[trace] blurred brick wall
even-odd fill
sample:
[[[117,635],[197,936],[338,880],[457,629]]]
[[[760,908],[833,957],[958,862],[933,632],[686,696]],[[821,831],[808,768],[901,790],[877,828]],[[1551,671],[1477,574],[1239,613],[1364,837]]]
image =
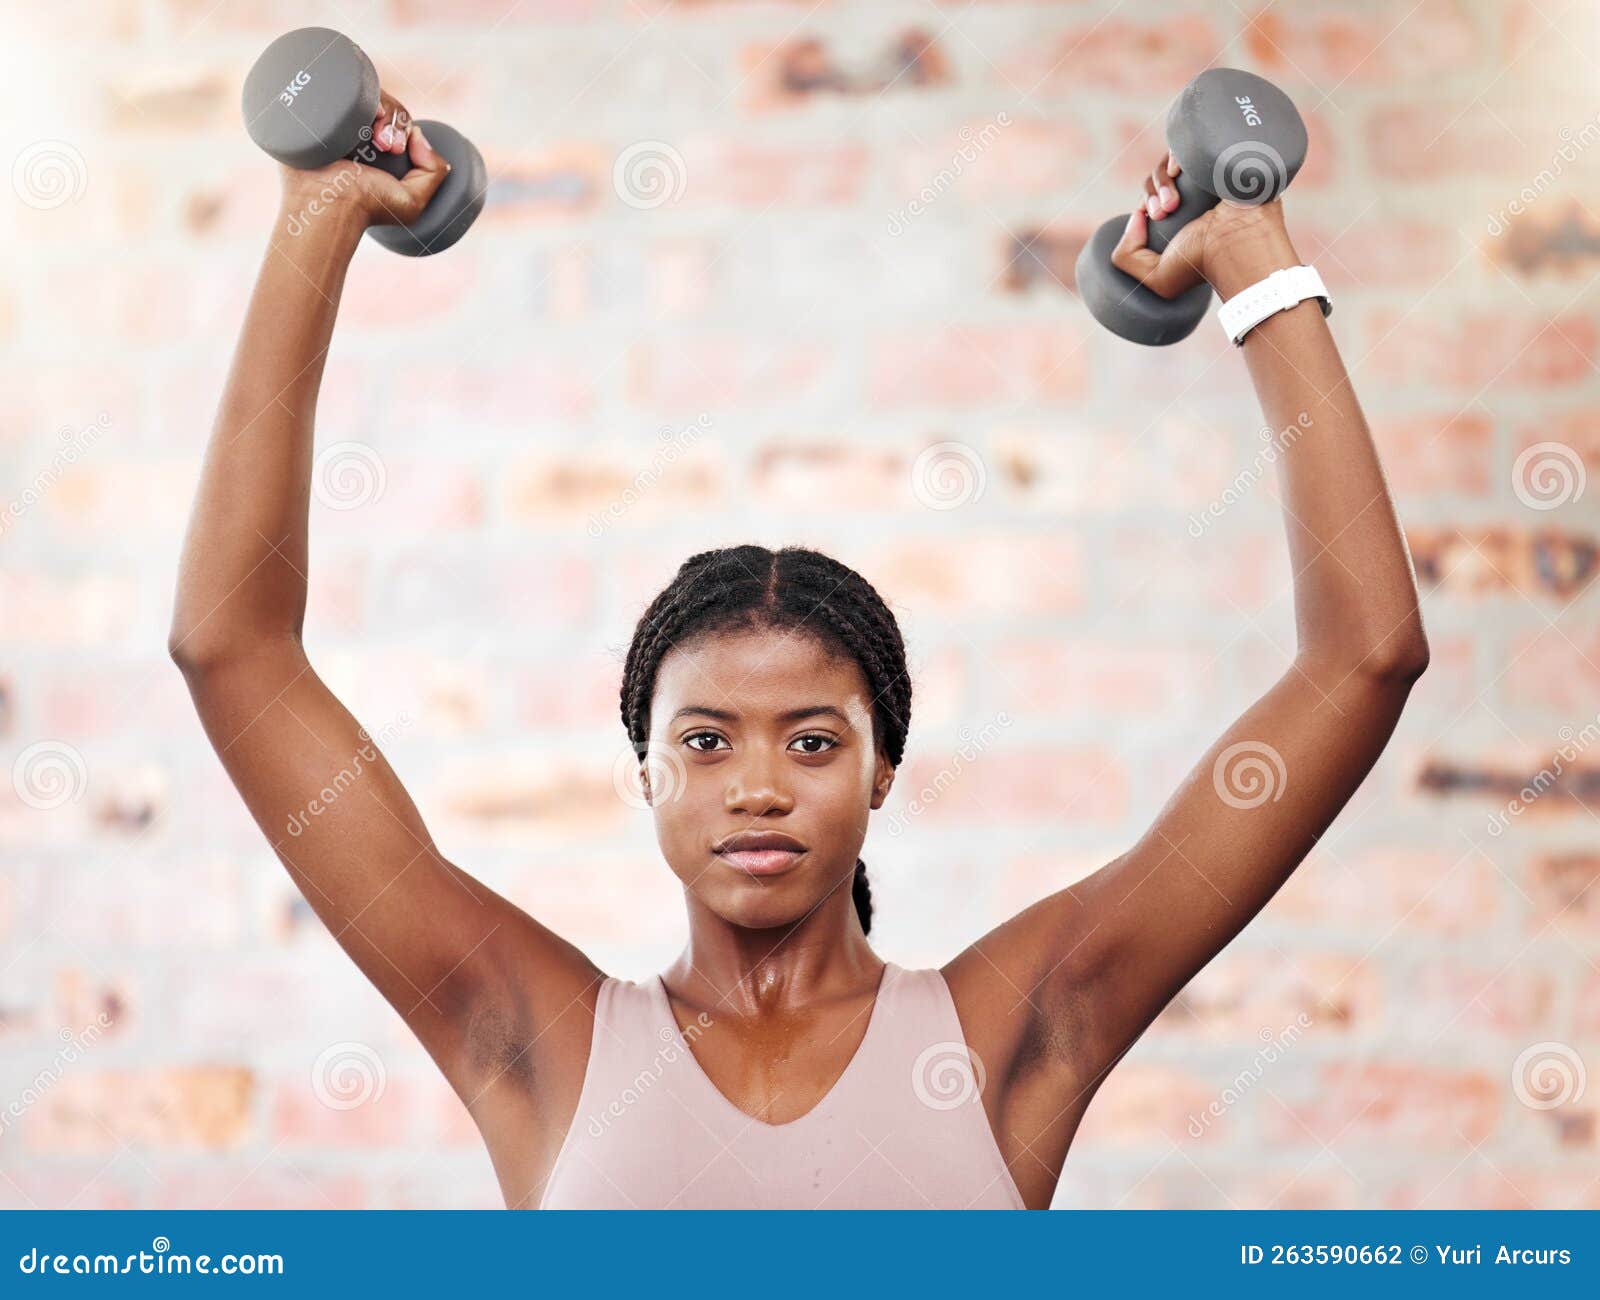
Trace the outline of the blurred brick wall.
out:
[[[1147,352],[1097,331],[1069,286],[1081,239],[1136,194],[1172,94],[1208,63],[1242,64],[1281,82],[1308,117],[1313,152],[1286,204],[1297,244],[1337,295],[1332,324],[1386,459],[1424,583],[1434,659],[1385,758],[1279,900],[1169,1010],[1103,1089],[1067,1167],[1061,1206],[1596,1206],[1600,1048],[1600,602],[1595,589],[1600,403],[1595,377],[1600,184],[1593,7],[1556,3],[861,3],[383,0],[352,6],[198,0],[67,0],[17,15],[2,54],[12,182],[3,199],[0,637],[0,1206],[494,1206],[498,1193],[470,1122],[420,1049],[298,902],[205,741],[164,645],[178,550],[202,448],[274,203],[274,172],[242,136],[236,93],[251,58],[281,29],[322,21],[362,41],[402,100],[460,126],[483,147],[495,179],[484,219],[459,248],[430,262],[360,252],[327,375],[319,443],[349,442],[319,483],[308,641],[314,660],[388,751],[446,851],[623,976],[654,972],[678,951],[682,907],[647,820],[614,794],[619,658],[641,606],[692,549],[746,540],[811,543],[858,567],[896,604],[916,663],[918,699],[908,766],[868,839],[883,953],[905,965],[937,965],[996,922],[1126,848],[1217,732],[1285,667],[1293,642],[1288,570],[1271,477],[1229,490],[1258,460],[1260,415],[1241,360],[1208,322],[1181,347]],[[1541,768],[1553,778],[1526,813],[1505,810]],[[919,816],[908,799],[954,777]]]

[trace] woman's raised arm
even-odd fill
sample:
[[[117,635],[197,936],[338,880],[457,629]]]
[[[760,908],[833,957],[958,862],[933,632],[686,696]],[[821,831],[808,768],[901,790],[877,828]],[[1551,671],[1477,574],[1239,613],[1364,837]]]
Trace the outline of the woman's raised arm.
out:
[[[945,968],[975,1014],[1004,1029],[989,1038],[1005,1061],[1021,1057],[1041,1098],[1024,1145],[1047,1133],[1058,1152],[1101,1077],[1176,993],[1268,902],[1356,790],[1385,746],[1429,657],[1411,561],[1367,424],[1317,301],[1309,300],[1260,322],[1241,346],[1269,428],[1280,431],[1276,451],[1294,584],[1298,648],[1289,668],[1213,743],[1135,846],[1087,879],[1047,897],[971,945]],[[1281,199],[1254,208],[1223,204],[1184,228],[1160,258],[1144,247],[1146,217],[1136,211],[1115,257],[1117,266],[1170,297],[1205,277],[1224,301],[1274,270],[1300,263],[1283,223]]]
[[[183,551],[168,649],[183,672],[205,730],[245,802],[299,889],[342,946],[412,1028],[482,1124],[531,1104],[557,1102],[586,1057],[599,972],[582,953],[443,858],[404,788],[369,736],[311,668],[301,642],[309,566],[307,530],[316,399],[349,260],[368,224],[414,218],[443,179],[445,165],[414,129],[407,144],[402,110],[387,99],[374,129],[381,143],[395,121],[396,153],[409,147],[413,169],[402,183],[377,169],[346,162],[313,173],[284,172],[284,206],[257,279],[209,445]],[[304,219],[312,197],[320,210]]]

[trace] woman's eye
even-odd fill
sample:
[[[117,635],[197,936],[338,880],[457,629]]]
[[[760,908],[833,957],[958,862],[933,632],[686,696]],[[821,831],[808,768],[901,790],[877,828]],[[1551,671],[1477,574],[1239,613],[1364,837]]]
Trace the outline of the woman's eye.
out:
[[[828,749],[836,746],[837,742],[833,738],[819,734],[811,734],[799,738],[793,743],[797,745],[805,745],[813,743],[818,747],[803,750],[808,754],[818,754],[824,752]]]
[[[700,733],[693,733],[685,738],[685,743],[699,752],[713,752],[716,747],[714,743],[709,746],[703,746],[696,744],[697,741],[708,740],[715,742],[722,738],[716,733],[704,732]]]

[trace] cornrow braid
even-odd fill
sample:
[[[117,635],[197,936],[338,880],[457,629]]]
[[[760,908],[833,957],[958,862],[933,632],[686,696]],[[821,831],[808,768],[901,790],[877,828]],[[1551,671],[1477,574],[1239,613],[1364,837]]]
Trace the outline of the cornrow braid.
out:
[[[893,767],[903,759],[910,720],[912,691],[904,644],[896,618],[874,588],[853,569],[811,548],[791,546],[774,551],[755,544],[699,552],[685,560],[669,584],[654,598],[638,622],[626,656],[620,695],[620,716],[635,751],[643,757],[648,746],[651,701],[659,668],[668,651],[696,636],[762,627],[786,631],[806,631],[861,668],[871,696],[874,738]],[[852,897],[863,932],[870,932],[873,905],[864,862],[858,858],[852,882]]]

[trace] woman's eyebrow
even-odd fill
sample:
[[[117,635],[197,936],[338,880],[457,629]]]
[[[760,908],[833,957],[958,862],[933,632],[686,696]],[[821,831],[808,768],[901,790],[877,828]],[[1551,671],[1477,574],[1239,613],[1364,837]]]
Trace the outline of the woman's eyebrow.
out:
[[[835,718],[845,725],[849,725],[849,719],[843,711],[832,705],[810,705],[787,710],[777,715],[778,722],[792,722],[814,717],[827,716]],[[681,708],[675,712],[669,722],[690,714],[705,716],[728,722],[737,721],[741,715],[736,711],[696,705]]]

